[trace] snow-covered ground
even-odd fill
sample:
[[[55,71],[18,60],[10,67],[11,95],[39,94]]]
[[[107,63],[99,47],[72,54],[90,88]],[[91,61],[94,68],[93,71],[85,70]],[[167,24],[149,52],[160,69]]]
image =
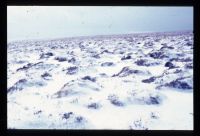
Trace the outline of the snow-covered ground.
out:
[[[105,36],[83,37],[60,39],[42,41],[21,41],[8,43],[7,52],[8,56],[7,81],[8,79],[7,100],[8,109],[7,113],[8,129],[116,129],[157,130],[193,130],[193,32],[173,32],[171,33],[156,33],[117,35]]]

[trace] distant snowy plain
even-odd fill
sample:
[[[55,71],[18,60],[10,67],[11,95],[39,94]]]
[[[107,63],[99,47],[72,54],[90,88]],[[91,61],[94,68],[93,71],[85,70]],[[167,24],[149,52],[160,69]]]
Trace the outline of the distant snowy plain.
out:
[[[7,117],[8,129],[116,129],[125,130],[129,129],[136,130],[193,130],[193,32],[169,32],[167,33],[151,33],[86,37],[84,37],[35,41],[37,40],[17,41],[8,43],[7,52],[8,57],[7,66]]]

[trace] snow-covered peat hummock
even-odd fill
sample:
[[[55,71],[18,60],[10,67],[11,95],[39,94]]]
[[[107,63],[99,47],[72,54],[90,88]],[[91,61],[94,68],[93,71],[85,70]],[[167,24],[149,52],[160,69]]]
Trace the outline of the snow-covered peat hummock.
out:
[[[147,130],[193,130],[193,32],[172,32],[170,33],[151,33],[87,37],[83,37],[38,41],[20,41],[9,43],[7,49],[8,60],[7,79],[8,83],[7,92],[7,103],[8,109],[7,114],[8,128],[11,129],[118,129]]]

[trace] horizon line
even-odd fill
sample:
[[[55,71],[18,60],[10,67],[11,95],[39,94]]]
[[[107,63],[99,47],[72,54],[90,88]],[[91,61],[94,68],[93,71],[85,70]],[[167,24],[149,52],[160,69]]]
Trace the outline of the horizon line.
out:
[[[61,40],[68,39],[89,38],[96,38],[114,36],[112,37],[117,36],[115,37],[120,36],[135,35],[153,34],[168,33],[168,34],[175,33],[186,32],[184,33],[188,32],[192,32],[193,34],[194,30],[175,30],[173,31],[139,31],[126,33],[112,34],[100,34],[94,35],[78,36],[74,36],[53,38],[40,38],[24,39],[14,40],[8,41],[7,39],[7,44],[17,42],[32,42],[30,41],[34,42],[33,41],[37,42],[42,41],[48,41]]]

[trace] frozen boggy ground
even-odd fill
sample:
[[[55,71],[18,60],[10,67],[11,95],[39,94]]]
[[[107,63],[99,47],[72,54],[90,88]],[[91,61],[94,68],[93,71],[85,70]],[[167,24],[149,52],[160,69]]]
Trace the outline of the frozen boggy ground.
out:
[[[103,36],[85,37],[70,38],[38,41],[19,41],[8,43],[7,52],[8,57],[7,68],[7,79],[8,83],[7,92],[7,117],[9,129],[119,129],[148,130],[193,130],[193,32],[172,32],[170,33],[153,33]]]

